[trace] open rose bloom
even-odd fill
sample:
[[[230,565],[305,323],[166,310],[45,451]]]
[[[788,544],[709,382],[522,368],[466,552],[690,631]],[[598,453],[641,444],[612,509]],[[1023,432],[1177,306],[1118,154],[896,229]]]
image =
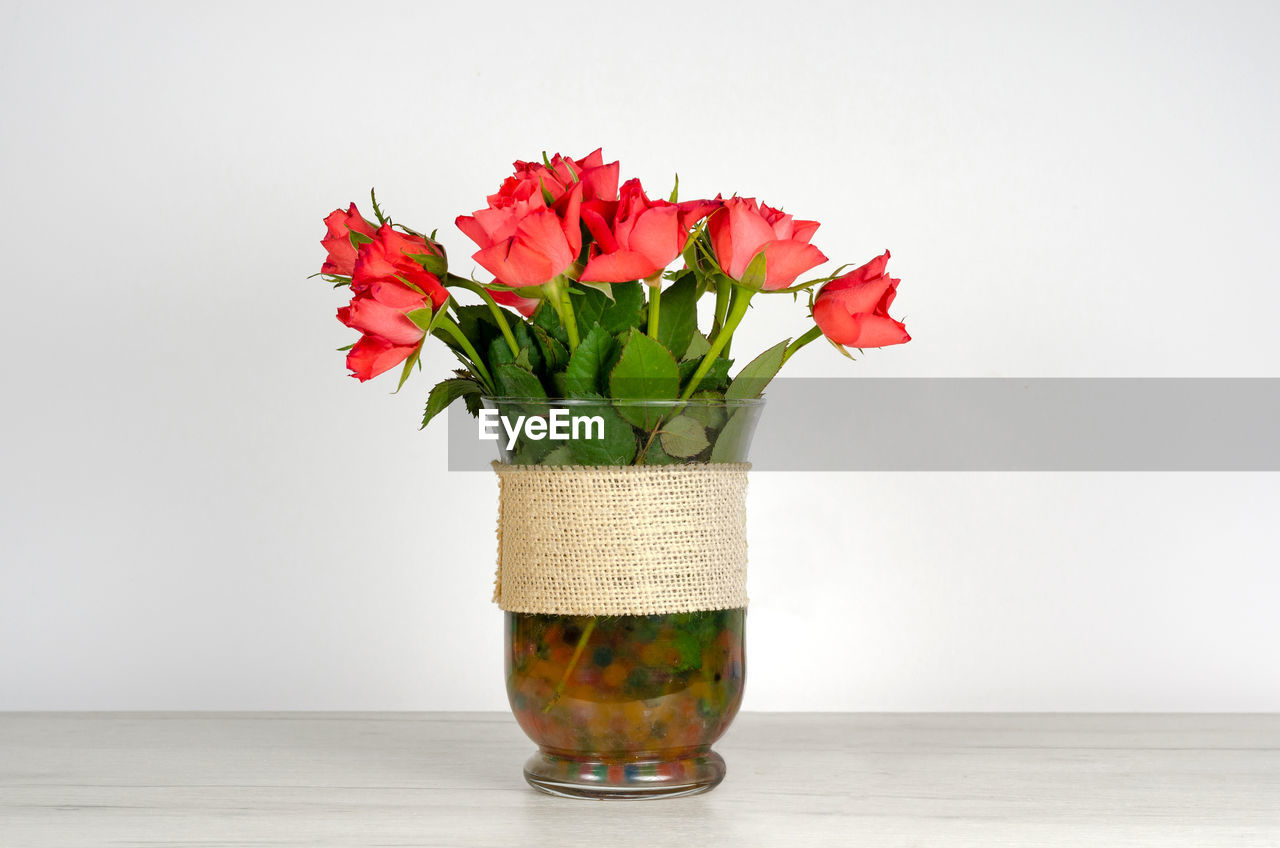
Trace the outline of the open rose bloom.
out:
[[[900,281],[887,275],[888,252],[846,274],[823,276],[816,270],[829,259],[813,242],[820,224],[746,196],[686,198],[649,192],[636,177],[620,182],[620,167],[598,149],[579,158],[559,155],[518,162],[478,210],[455,217],[456,228],[474,244],[461,269],[433,237],[390,220],[373,200],[371,220],[353,203],[326,216],[321,277],[350,293],[337,318],[360,335],[347,349],[347,367],[362,382],[399,367],[402,386],[431,336],[445,344],[464,368],[433,389],[424,422],[461,397],[474,413],[479,397],[634,397],[668,401],[723,396],[731,384],[730,340],[751,305],[784,293],[776,302],[809,306],[795,334],[761,354],[748,370],[759,390],[798,349],[823,336],[838,346],[863,349],[902,344],[910,339],[904,325],[889,314]],[[704,297],[712,302],[710,326],[698,327],[697,302]],[[672,444],[702,445],[691,429],[687,442],[672,438]]]

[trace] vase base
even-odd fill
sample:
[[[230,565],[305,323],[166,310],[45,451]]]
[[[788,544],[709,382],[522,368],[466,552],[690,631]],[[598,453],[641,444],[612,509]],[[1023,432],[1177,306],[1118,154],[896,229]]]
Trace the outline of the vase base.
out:
[[[710,751],[675,760],[640,760],[625,762],[607,762],[596,760],[572,759],[538,751],[525,763],[524,776],[529,784],[542,792],[561,797],[601,800],[638,800],[689,796],[710,791],[722,781],[727,770],[724,761],[717,753]]]

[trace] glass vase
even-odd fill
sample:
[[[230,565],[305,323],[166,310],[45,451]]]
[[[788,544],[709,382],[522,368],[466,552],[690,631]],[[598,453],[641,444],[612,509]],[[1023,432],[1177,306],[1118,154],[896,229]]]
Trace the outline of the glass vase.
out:
[[[725,762],[711,747],[729,727],[739,708],[745,683],[744,608],[648,615],[570,615],[506,612],[504,645],[507,694],[516,720],[539,749],[525,764],[524,777],[534,788],[558,796],[599,799],[639,799],[684,796],[710,791],[726,776]],[[500,459],[506,464],[587,465],[745,462],[763,400],[667,402],[498,398],[483,401],[507,418],[599,416],[607,420],[604,437],[587,439],[584,431],[549,445],[527,437],[499,440]],[[698,423],[707,445],[689,437],[691,426],[664,427],[682,415]],[[628,437],[634,439],[634,451],[626,447]]]

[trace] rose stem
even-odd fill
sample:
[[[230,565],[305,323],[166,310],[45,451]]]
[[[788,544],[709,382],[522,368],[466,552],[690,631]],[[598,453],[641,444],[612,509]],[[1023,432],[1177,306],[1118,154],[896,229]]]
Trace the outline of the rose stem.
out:
[[[468,279],[449,274],[446,280],[446,284],[459,286],[474,292],[482,298],[497,322],[513,356],[519,355],[519,348],[505,315],[492,296],[484,287]]]
[[[562,677],[554,690],[551,698],[541,711],[547,714],[562,695],[571,674],[577,665],[596,624],[596,617],[591,617],[583,631]]]
[[[786,348],[784,352],[783,363],[785,364],[794,353],[804,346],[822,336],[821,329],[816,325],[799,337]]]
[[[447,331],[459,344],[471,359],[473,366],[492,392],[495,388],[491,376],[485,367],[482,360],[471,343],[452,320],[446,317],[441,319],[439,327]]]
[[[746,313],[750,299],[755,294],[755,290],[734,287],[738,289],[729,308],[724,327],[711,343],[710,348],[703,358],[678,400],[688,400],[707,373],[714,361],[720,354],[722,350],[726,350],[734,332]]]
[[[661,290],[660,285],[654,285],[650,284],[650,295],[648,305],[648,314],[647,335],[652,339],[657,340],[657,334],[659,323]]]

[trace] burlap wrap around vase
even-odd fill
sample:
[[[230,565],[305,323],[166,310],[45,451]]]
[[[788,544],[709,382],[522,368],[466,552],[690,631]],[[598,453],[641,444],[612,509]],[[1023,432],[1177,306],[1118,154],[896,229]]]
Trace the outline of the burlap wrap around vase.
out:
[[[654,466],[529,466],[494,463],[499,481],[498,566],[493,600],[507,612],[573,615],[646,615],[743,608],[747,605],[746,582],[747,549],[745,500],[749,463],[697,464]]]

